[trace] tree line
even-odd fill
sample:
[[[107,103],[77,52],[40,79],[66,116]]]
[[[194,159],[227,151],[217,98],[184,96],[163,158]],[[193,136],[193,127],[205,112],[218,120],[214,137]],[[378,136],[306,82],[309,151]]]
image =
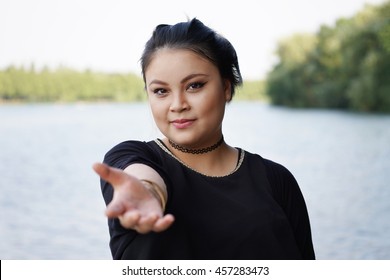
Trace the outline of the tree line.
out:
[[[95,72],[90,70],[82,71],[77,71],[73,69],[62,67],[52,70],[46,67],[40,70],[36,70],[33,64],[27,69],[22,66],[20,67],[10,66],[0,72],[0,102],[60,102],[93,101],[128,102],[141,101],[146,100],[146,94],[143,79],[138,75],[130,73],[126,74],[118,74]],[[235,98],[247,100],[261,99],[265,99],[265,86],[263,81],[247,81],[239,91]]]
[[[63,67],[52,70],[45,67],[41,70],[36,70],[33,64],[28,70],[23,67],[11,66],[0,72],[0,99],[4,102],[10,101],[33,102],[63,102],[86,101],[140,101],[145,99],[143,80],[135,74],[111,74],[95,72],[88,70],[82,71],[78,71]]]
[[[367,5],[353,17],[338,19],[334,26],[322,26],[316,34],[296,34],[279,42],[276,52],[279,60],[267,77],[267,85],[266,92],[273,104],[297,107],[314,107],[337,108],[369,112],[390,112],[390,1],[380,5]]]

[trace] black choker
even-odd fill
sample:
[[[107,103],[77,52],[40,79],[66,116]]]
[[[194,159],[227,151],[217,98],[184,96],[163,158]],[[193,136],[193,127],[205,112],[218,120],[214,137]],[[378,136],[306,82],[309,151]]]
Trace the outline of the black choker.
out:
[[[169,142],[172,147],[184,153],[198,154],[202,154],[207,153],[214,150],[220,146],[224,141],[223,135],[220,140],[215,144],[209,147],[198,149],[192,149],[186,148],[175,143],[169,139]]]

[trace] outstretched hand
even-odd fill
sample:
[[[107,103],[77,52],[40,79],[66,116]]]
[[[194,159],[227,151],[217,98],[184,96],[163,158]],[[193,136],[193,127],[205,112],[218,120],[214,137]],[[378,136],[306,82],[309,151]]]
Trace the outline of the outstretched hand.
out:
[[[107,218],[118,218],[122,226],[129,229],[133,229],[141,233],[147,233],[152,231],[159,232],[163,231],[170,227],[174,221],[174,217],[170,214],[164,215],[162,207],[158,200],[143,184],[139,179],[119,169],[111,167],[105,164],[99,163],[94,163],[93,168],[98,175],[104,180],[110,183],[114,189],[113,199],[108,205],[106,211]]]

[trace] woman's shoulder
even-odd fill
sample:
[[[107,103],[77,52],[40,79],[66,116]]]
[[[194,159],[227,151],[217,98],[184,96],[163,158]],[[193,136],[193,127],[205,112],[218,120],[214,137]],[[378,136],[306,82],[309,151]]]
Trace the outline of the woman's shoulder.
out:
[[[112,147],[107,153],[107,154],[118,153],[139,152],[150,152],[155,150],[154,147],[154,140],[149,141],[133,140],[127,140],[122,142],[121,142]]]
[[[298,201],[303,201],[302,193],[298,183],[294,176],[290,170],[282,164],[272,160],[268,159],[256,154],[247,153],[249,156],[249,158],[255,158],[261,161],[264,167],[266,177],[268,181],[271,193],[272,193],[275,200],[281,205],[283,209],[287,209],[287,206]]]
[[[119,168],[123,168],[125,164],[142,159],[152,160],[156,158],[156,152],[152,145],[154,141],[150,141],[146,142],[147,141],[133,140],[127,140],[117,144],[113,147],[105,154],[104,159],[105,163],[111,166],[116,166]]]
[[[294,177],[293,175],[287,167],[278,162],[265,158],[263,158],[263,162],[265,166],[268,176],[271,176],[281,178],[290,178],[290,179]]]
[[[147,142],[138,140],[125,140],[127,141],[123,141],[113,146],[107,153],[117,152],[118,151],[122,151],[130,149],[136,149],[145,147],[147,144]]]
[[[254,162],[261,163],[264,167],[266,175],[271,187],[281,188],[293,185],[297,185],[297,183],[294,176],[286,166],[278,162],[269,159],[262,156],[258,154],[245,151],[247,157],[250,162]]]

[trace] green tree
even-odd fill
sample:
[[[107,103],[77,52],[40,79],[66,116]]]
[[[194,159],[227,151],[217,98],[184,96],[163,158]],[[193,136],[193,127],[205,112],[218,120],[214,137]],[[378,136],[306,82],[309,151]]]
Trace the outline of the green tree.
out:
[[[334,26],[322,26],[316,34],[311,38],[307,35],[295,35],[280,42],[277,49],[277,54],[279,58],[279,62],[267,76],[267,93],[274,104],[291,106],[343,108],[361,111],[371,111],[390,112],[390,1],[378,6],[366,5],[364,9],[351,18],[337,20]]]

